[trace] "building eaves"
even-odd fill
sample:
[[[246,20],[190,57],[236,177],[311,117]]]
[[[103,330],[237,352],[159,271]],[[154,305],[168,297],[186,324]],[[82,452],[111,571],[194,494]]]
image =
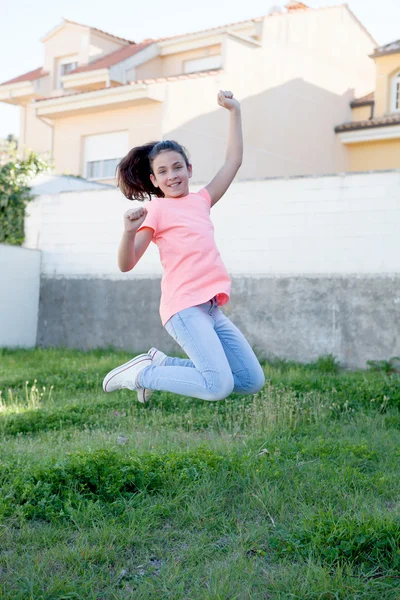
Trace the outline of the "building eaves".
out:
[[[372,55],[369,56],[372,58],[374,58],[389,54],[393,54],[398,53],[400,52],[400,39],[380,47],[377,47]]]
[[[14,78],[10,80],[4,82],[0,84],[0,86],[28,81],[33,81],[45,76],[48,75],[48,72],[44,71],[43,67],[41,67]]]
[[[353,108],[371,105],[373,105],[375,101],[374,98],[374,92],[369,93],[369,94],[354,100],[350,103],[350,107]]]
[[[85,25],[65,18],[63,18],[64,21],[68,23],[84,27],[86,27],[94,31],[96,31],[102,34],[122,41],[126,42],[130,44],[134,44],[135,42],[110,33],[92,26]]]
[[[144,79],[132,81],[132,82],[117,87],[119,89],[140,84],[149,85],[156,83],[162,83],[204,77],[216,75],[222,72],[222,69],[211,69],[213,70],[195,72],[195,73],[182,74],[171,76]],[[97,92],[104,92],[104,88],[97,90],[88,92],[87,90],[76,92],[62,96],[45,97],[39,98],[34,100],[34,103],[51,100],[59,100],[63,99],[66,100],[70,97],[75,97],[75,96],[88,93],[93,94]],[[107,88],[114,91],[117,88]]]
[[[253,18],[231,23],[218,26],[201,30],[194,31],[167,37],[163,38],[149,39],[144,40],[145,42],[149,41],[156,42],[160,42],[172,40],[194,35],[211,32],[243,24],[262,21],[266,17],[263,16],[259,17]]]
[[[372,119],[345,123],[341,125],[335,127],[334,131],[337,133],[366,129],[396,125],[400,124],[400,114],[398,115],[394,115],[378,119]]]

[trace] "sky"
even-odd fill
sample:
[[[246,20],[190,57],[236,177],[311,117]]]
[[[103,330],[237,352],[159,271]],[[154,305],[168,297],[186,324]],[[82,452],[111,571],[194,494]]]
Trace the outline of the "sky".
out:
[[[137,42],[147,38],[167,37],[266,15],[272,6],[284,6],[288,0],[203,0],[194,3],[187,0],[175,2],[163,0],[150,0],[146,2],[135,0],[99,0],[95,3],[78,0],[17,0],[2,0],[2,13],[5,17],[0,21],[0,83],[43,65],[43,43],[39,40],[61,22],[63,17],[86,25],[93,26],[118,36]],[[380,45],[400,39],[400,0],[348,0],[347,4]],[[0,102],[0,139],[11,133],[19,137],[19,108]],[[315,8],[343,4],[345,0],[303,0],[308,6]]]

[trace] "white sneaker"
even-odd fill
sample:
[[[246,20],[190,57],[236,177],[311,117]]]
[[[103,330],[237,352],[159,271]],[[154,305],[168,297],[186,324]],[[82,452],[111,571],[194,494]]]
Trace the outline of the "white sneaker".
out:
[[[138,400],[143,403],[147,401],[146,396],[146,392],[151,392],[151,390],[144,390],[136,383],[138,375],[143,369],[152,364],[152,361],[148,354],[141,354],[111,371],[107,374],[103,381],[103,390],[106,392],[111,392],[121,389],[138,390]]]
[[[157,349],[153,347],[147,352],[147,356],[149,356],[151,360],[153,365],[158,366],[162,365],[164,361],[167,357],[167,355]],[[154,390],[141,388],[137,390],[138,401],[142,403],[148,402]]]
[[[152,347],[147,353],[149,357],[152,359],[153,365],[157,366],[161,366],[164,362],[167,357],[168,356],[156,348]]]

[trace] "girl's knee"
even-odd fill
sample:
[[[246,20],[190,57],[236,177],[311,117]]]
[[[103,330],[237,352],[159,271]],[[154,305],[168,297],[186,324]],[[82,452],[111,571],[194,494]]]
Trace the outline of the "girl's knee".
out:
[[[265,379],[265,375],[261,368],[260,371],[255,382],[255,391],[252,393],[256,393],[260,391],[264,388],[266,380]]]
[[[233,374],[231,373],[229,374],[219,375],[218,377],[214,377],[209,386],[208,385],[209,397],[209,401],[219,401],[224,399],[230,395],[233,391],[234,387],[234,381]]]
[[[259,392],[264,388],[265,382],[265,375],[260,365],[260,368],[253,374],[249,383],[246,390],[248,394],[254,394]]]
[[[254,385],[255,391],[252,393],[256,393],[260,391],[264,388],[265,384],[265,375],[261,367],[260,368],[255,379]]]

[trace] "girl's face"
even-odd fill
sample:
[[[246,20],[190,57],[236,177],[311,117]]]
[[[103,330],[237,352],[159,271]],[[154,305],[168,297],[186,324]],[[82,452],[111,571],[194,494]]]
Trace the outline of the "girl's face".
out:
[[[189,194],[189,180],[192,175],[192,165],[187,166],[184,157],[178,152],[170,150],[165,150],[158,154],[154,159],[152,165],[153,172],[150,176],[151,181],[155,187],[159,187],[166,197],[177,198],[185,196]]]

